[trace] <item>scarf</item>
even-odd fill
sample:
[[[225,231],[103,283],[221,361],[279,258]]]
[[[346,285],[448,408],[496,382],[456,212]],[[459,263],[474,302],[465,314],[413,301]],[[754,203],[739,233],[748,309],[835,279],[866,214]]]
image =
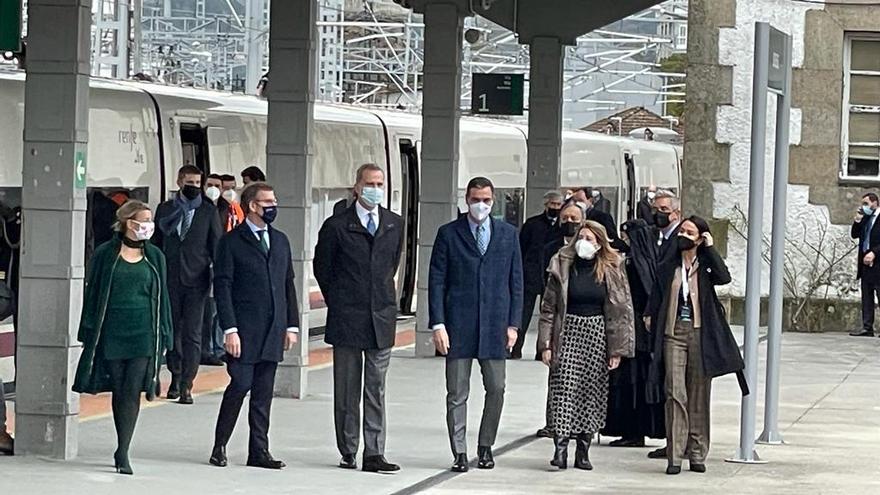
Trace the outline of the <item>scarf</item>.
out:
[[[188,200],[182,193],[178,193],[172,204],[173,209],[170,214],[159,220],[158,226],[166,236],[170,236],[174,232],[184,215],[189,211],[198,209],[202,203],[202,195],[197,196],[194,200]]]

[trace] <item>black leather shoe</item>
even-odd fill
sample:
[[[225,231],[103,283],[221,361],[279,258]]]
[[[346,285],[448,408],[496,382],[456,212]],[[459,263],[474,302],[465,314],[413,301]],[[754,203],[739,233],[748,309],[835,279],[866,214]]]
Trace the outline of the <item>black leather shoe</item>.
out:
[[[172,379],[166,394],[166,398],[169,400],[177,400],[180,396],[180,381],[178,377],[172,376]]]
[[[206,356],[201,358],[200,365],[213,366],[222,366],[225,364],[219,357],[215,356]]]
[[[339,463],[339,467],[345,469],[357,469],[356,456],[353,454],[344,454],[341,459]]]
[[[666,474],[669,475],[677,475],[681,473],[681,466],[668,465],[666,469]]]
[[[648,453],[648,458],[653,459],[667,459],[667,447],[665,446],[660,448],[659,448]]]
[[[567,461],[569,437],[554,437],[554,456],[550,463],[551,465],[563,470],[567,469],[568,465]]]
[[[554,437],[554,433],[551,427],[546,426],[536,431],[536,437],[541,438],[552,438]]]
[[[209,461],[210,464],[219,467],[226,467],[228,463],[225,446],[215,446],[212,451]]]
[[[706,472],[706,468],[705,464],[697,462],[692,461],[689,463],[689,467],[690,471],[698,473],[704,473]]]
[[[871,337],[875,336],[873,331],[865,330],[859,330],[852,332],[848,335],[858,337]]]
[[[133,475],[133,470],[130,463],[127,453],[120,453],[118,450],[114,455],[114,461],[116,472],[120,474]]]
[[[492,469],[495,467],[495,463],[491,447],[478,447],[478,469]]]
[[[574,466],[578,469],[587,470],[592,470],[593,468],[589,458],[589,451],[592,439],[592,434],[579,434],[576,438],[576,454]]]
[[[645,443],[644,436],[640,438],[621,438],[617,440],[610,442],[609,445],[611,447],[645,447]]]
[[[468,472],[469,468],[467,454],[457,454],[454,461],[450,471],[462,473]]]
[[[178,402],[180,404],[187,405],[191,405],[194,403],[192,395],[190,389],[183,389],[180,394]]]
[[[367,472],[395,472],[400,470],[400,466],[389,462],[383,456],[379,455],[380,456],[364,456],[362,471]]]
[[[246,464],[249,467],[257,467],[267,469],[279,470],[287,466],[285,463],[279,460],[274,459],[268,450],[264,450],[250,456],[249,457]]]
[[[0,434],[0,455],[7,455],[9,456],[14,455],[14,440],[7,432],[3,431]]]

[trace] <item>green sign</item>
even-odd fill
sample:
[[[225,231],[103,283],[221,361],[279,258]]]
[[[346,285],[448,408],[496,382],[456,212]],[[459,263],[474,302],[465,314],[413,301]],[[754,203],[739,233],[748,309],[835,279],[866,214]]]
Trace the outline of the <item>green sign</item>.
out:
[[[75,154],[75,180],[74,184],[77,189],[85,189],[86,185],[86,154],[82,151],[77,151]]]
[[[471,109],[473,114],[496,115],[523,115],[524,74],[474,73],[472,77],[472,98]]]
[[[22,23],[22,7],[21,0],[0,0],[0,52],[10,51],[13,52],[20,52],[20,46]]]

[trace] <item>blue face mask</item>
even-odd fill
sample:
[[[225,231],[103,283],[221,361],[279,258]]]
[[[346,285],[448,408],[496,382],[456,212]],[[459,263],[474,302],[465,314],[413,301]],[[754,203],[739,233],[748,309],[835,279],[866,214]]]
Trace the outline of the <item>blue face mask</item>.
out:
[[[377,187],[367,186],[362,188],[361,195],[360,195],[363,200],[369,207],[373,208],[379,205],[381,205],[384,199],[384,189]]]
[[[868,205],[862,205],[861,209],[865,216],[872,216],[874,213],[874,209],[872,208]]]
[[[263,213],[261,216],[262,220],[267,224],[271,224],[276,219],[277,215],[277,206],[263,206]]]

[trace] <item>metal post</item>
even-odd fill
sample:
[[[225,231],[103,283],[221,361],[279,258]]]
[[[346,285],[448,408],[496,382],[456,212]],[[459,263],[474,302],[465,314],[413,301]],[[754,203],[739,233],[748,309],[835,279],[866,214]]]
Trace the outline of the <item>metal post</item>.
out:
[[[279,364],[274,393],[281,397],[304,398],[307,388],[309,333],[309,310],[310,270],[312,255],[311,225],[314,107],[317,61],[317,2],[313,0],[299,1],[276,1],[271,3],[270,54],[273,71],[268,93],[267,178],[274,185],[279,204],[279,217],[277,224],[290,238],[300,311],[300,332],[298,345],[285,354],[285,360]]]
[[[779,368],[780,362],[784,294],[783,275],[786,229],[786,204],[789,163],[789,121],[791,102],[791,37],[786,37],[784,58],[786,75],[783,91],[777,95],[777,105],[772,233],[771,247],[770,291],[764,414],[764,429],[758,440],[759,443],[772,444],[784,443],[778,427],[779,384],[780,378]]]
[[[246,77],[246,84],[245,93],[250,94],[256,94],[257,86],[263,72],[264,45],[262,32],[264,11],[264,4],[263,0],[247,0],[246,5],[245,30],[245,35],[247,54]]]
[[[30,0],[29,5],[29,53],[25,93],[22,186],[23,234],[19,315],[16,423],[16,454],[39,455],[68,460],[77,454],[79,398],[71,389],[80,350],[77,341],[78,324],[82,305],[85,239],[87,149],[88,145],[91,0]]]
[[[418,302],[417,314],[416,355],[423,357],[435,356],[435,350],[432,343],[432,331],[428,326],[428,269],[436,233],[440,226],[456,218],[459,181],[459,126],[462,67],[463,19],[466,12],[456,3],[442,3],[426,2],[424,10],[425,34],[424,84],[423,95],[422,157],[419,199]]]
[[[742,398],[741,413],[740,444],[734,458],[728,461],[750,463],[760,461],[754,448],[755,438],[755,428],[757,372],[757,359],[760,317],[761,278],[763,226],[763,209],[765,168],[767,96],[769,67],[767,53],[769,46],[769,24],[756,22],[753,82],[752,116],[748,221],[747,263],[746,272],[745,321],[744,351],[745,373],[750,393]]]
[[[543,195],[546,191],[559,188],[560,183],[562,142],[563,80],[564,48],[558,38],[547,37],[536,37],[530,43],[529,99],[528,166],[527,174],[525,217],[539,213],[543,208]]]

